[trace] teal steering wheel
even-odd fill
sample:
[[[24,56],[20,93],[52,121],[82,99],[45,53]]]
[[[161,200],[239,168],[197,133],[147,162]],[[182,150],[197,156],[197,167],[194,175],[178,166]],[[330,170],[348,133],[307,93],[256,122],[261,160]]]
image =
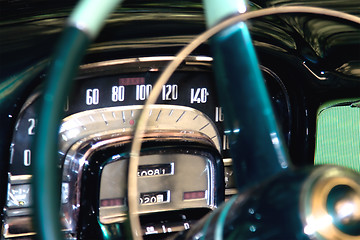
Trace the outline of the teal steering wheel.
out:
[[[302,13],[323,14],[344,19],[360,24],[360,19],[354,16],[334,11],[307,7],[283,7],[249,12],[226,20],[208,30],[183,49],[163,73],[153,91],[146,106],[151,104],[156,99],[157,89],[163,85],[182,60],[204,41],[215,35],[212,40],[215,62],[215,69],[219,88],[230,93],[223,101],[226,106],[227,121],[228,126],[235,133],[232,137],[235,168],[241,172],[237,179],[240,191],[245,192],[253,183],[260,184],[271,177],[276,176],[290,168],[285,148],[278,130],[271,106],[259,69],[255,53],[247,27],[243,22],[248,19],[263,16],[282,13]],[[103,1],[83,1],[70,17],[69,24],[61,38],[50,69],[43,97],[36,143],[35,147],[34,176],[35,209],[38,235],[44,239],[62,239],[61,224],[59,219],[60,195],[56,189],[60,189],[60,171],[57,161],[57,145],[58,129],[62,116],[62,110],[65,97],[82,58],[91,40],[95,38],[101,27],[106,17],[119,2],[110,0],[108,4]],[[135,133],[132,156],[135,158],[130,161],[129,174],[129,197],[130,221],[133,233],[139,232],[139,223],[136,213],[136,203],[137,190],[136,178],[137,164],[136,157],[141,145],[141,134],[147,121],[143,117],[139,119],[140,124]],[[254,144],[248,153],[250,157],[247,163],[247,169],[251,168],[251,174],[242,170],[241,164],[236,156],[242,145],[244,136],[249,142]],[[244,94],[238,94],[229,88],[229,81],[237,76],[241,72],[249,73],[242,80],[236,82],[238,89],[250,89],[255,102],[242,101],[248,97],[245,90]],[[263,128],[249,126],[247,122],[255,118],[264,123]],[[260,163],[267,166],[265,171],[257,171],[255,164]],[[252,156],[252,152],[255,148],[264,153],[261,157]],[[224,225],[226,214],[217,212],[222,220],[222,227]],[[255,144],[259,138],[267,140],[259,145]],[[228,205],[226,213],[233,207],[235,200]],[[239,120],[244,113],[248,116],[248,120]],[[260,111],[251,111],[255,104]],[[106,7],[102,10],[97,4]],[[90,14],[90,12],[98,12],[98,14]],[[241,136],[237,133],[240,128]],[[141,237],[135,234],[134,238]],[[358,179],[355,175],[351,178]],[[233,63],[237,63],[236,67]]]

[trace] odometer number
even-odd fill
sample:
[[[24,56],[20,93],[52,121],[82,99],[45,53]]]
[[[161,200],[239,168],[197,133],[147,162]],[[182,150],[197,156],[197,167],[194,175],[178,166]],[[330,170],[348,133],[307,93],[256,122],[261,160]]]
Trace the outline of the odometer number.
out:
[[[149,204],[156,204],[160,203],[169,202],[170,198],[169,197],[169,191],[164,191],[162,192],[156,192],[144,193],[140,193],[139,203],[140,205]]]
[[[140,165],[138,168],[138,177],[156,176],[167,175],[173,174],[173,164],[171,163],[169,164],[162,164],[144,165]]]

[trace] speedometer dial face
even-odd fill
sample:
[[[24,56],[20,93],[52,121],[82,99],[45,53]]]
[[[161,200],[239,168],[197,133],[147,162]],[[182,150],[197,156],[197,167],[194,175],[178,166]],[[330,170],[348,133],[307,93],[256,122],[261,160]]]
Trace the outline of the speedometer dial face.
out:
[[[86,110],[123,106],[127,106],[129,111],[121,112],[117,113],[116,118],[124,121],[129,125],[128,119],[136,120],[131,115],[137,114],[138,106],[143,105],[152,90],[156,80],[160,76],[159,67],[155,65],[151,67],[146,67],[147,72],[128,73],[117,75],[106,76],[89,78],[79,81],[75,88],[74,93],[69,99],[69,104],[66,110],[67,115]],[[224,144],[223,126],[222,122],[224,119],[222,109],[218,104],[212,73],[210,72],[208,67],[199,67],[194,65],[186,68],[187,70],[177,72],[162,89],[161,93],[156,104],[187,107],[197,111],[209,119],[209,123],[214,125],[219,134],[217,141],[220,144],[216,148],[228,157],[226,140]],[[176,108],[165,110],[153,111],[149,113],[149,117],[155,121],[160,121],[167,122],[185,129],[185,121],[188,126],[197,122],[196,115],[194,115],[195,121],[189,122],[190,112],[186,110],[178,113]],[[106,119],[113,119],[115,116],[107,116]],[[199,128],[204,127],[204,131],[206,127],[205,125]]]

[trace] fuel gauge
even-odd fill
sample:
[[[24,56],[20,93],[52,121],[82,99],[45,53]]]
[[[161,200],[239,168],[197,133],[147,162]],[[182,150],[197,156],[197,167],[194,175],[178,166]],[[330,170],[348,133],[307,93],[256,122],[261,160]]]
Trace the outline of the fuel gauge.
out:
[[[11,185],[8,192],[7,206],[10,208],[21,208],[30,207],[32,203],[31,198],[31,185],[29,184],[20,184],[18,185]]]

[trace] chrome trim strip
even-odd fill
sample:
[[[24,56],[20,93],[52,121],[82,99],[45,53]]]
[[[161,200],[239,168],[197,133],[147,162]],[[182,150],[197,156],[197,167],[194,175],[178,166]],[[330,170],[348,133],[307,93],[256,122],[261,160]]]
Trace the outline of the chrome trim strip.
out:
[[[171,61],[176,57],[174,56],[157,56],[153,57],[145,57],[133,58],[121,59],[105,61],[100,62],[81,65],[80,68],[81,70],[86,69],[90,69],[95,68],[112,66],[125,64],[134,63],[154,62],[165,61]],[[205,62],[210,62],[210,64],[213,60],[213,58],[206,56],[190,56],[185,59],[185,63],[192,62],[196,63]]]
[[[31,181],[32,177],[32,175],[13,175],[9,174],[9,178],[11,183],[14,184],[29,183]]]
[[[224,165],[225,166],[232,166],[232,158],[225,158],[223,159]]]
[[[32,217],[16,217],[7,219],[6,223],[4,223],[2,231],[3,232],[3,236],[5,239],[8,238],[18,238],[23,237],[34,236],[35,232],[33,231],[32,222]]]
[[[314,72],[306,65],[305,61],[302,63],[305,68],[314,76],[319,80],[322,81],[327,80],[327,77],[321,77],[319,76]]]
[[[225,189],[225,196],[234,195],[238,193],[237,189],[235,188],[231,188],[233,189]]]

